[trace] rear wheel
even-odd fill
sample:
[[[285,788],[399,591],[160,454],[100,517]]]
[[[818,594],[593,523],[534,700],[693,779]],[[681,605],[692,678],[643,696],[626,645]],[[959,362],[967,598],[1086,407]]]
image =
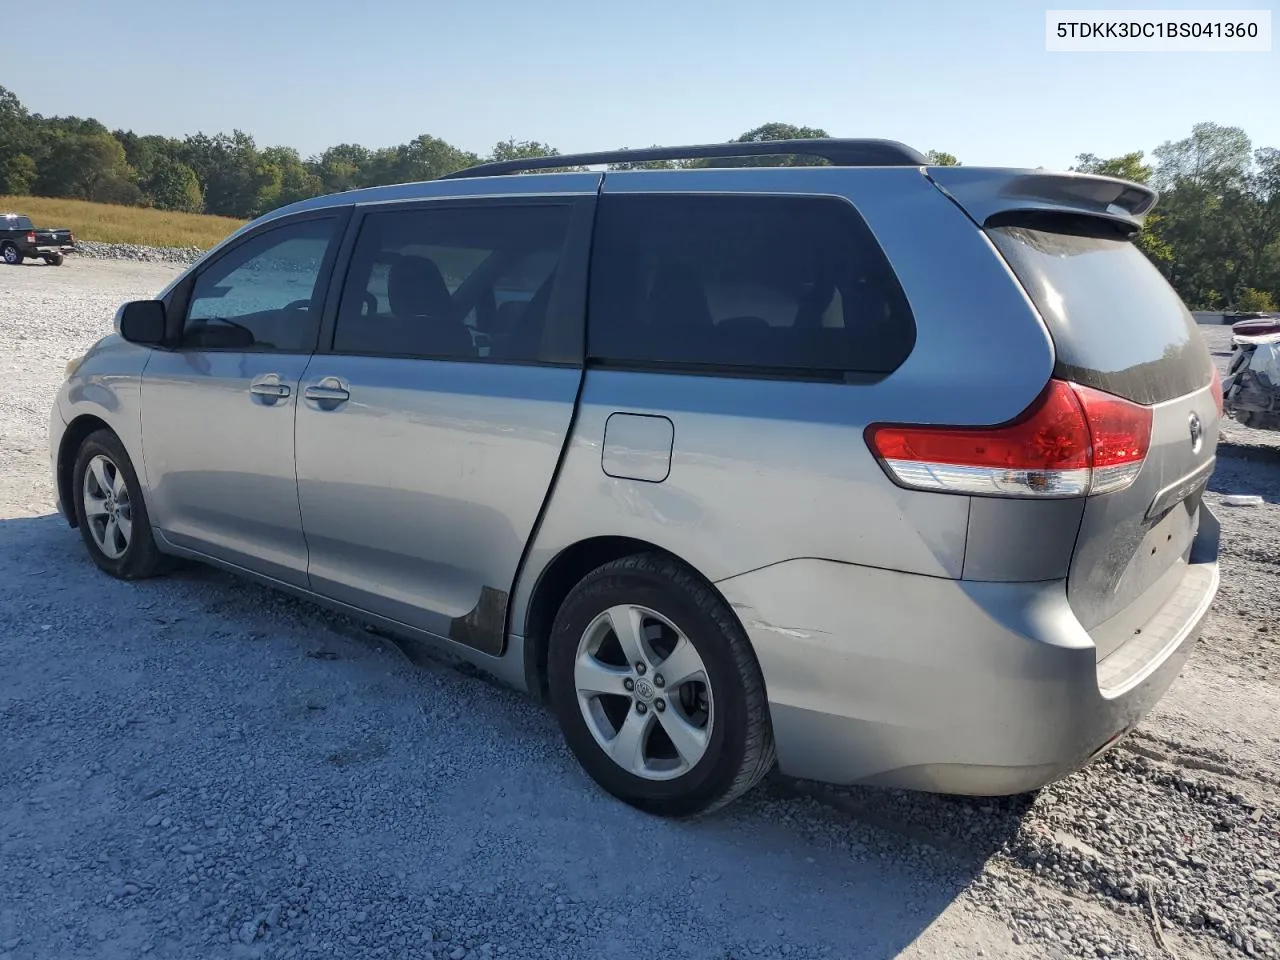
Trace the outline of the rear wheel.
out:
[[[110,431],[100,430],[87,437],[79,449],[73,470],[72,496],[79,530],[91,557],[100,569],[119,579],[143,579],[162,571],[165,559],[156,546],[138,479],[120,440]]]
[[[621,559],[593,571],[572,590],[557,615],[550,642],[548,664],[551,700],[567,742],[586,771],[613,796],[646,811],[671,817],[705,813],[732,801],[755,785],[774,764],[775,752],[762,675],[742,626],[719,594],[687,568],[662,554],[644,554]]]
[[[17,248],[11,244],[6,244],[0,251],[0,255],[6,264],[11,265],[20,265],[23,261],[23,256]]]

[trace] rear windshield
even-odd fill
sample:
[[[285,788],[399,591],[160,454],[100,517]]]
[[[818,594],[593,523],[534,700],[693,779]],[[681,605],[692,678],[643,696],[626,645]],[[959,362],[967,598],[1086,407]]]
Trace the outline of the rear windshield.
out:
[[[1056,346],[1058,376],[1146,404],[1162,402],[1197,391],[1211,382],[1211,360],[1191,315],[1173,289],[1142,252],[1125,238],[1082,231],[1064,232],[1034,226],[1010,225],[991,228],[988,232],[1044,318]]]

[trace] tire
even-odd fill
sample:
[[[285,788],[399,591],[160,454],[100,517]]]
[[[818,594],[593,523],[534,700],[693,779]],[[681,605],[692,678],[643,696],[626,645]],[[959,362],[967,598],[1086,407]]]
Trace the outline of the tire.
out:
[[[64,264],[64,256],[61,254],[54,254],[44,259],[47,265],[58,267]]]
[[[73,468],[72,495],[78,527],[90,556],[99,568],[114,577],[124,580],[144,579],[163,571],[167,565],[154,540],[140,484],[128,456],[118,438],[108,430],[99,430],[88,436],[78,450]],[[102,513],[88,514],[87,500],[104,507]],[[113,520],[116,533],[111,534]],[[119,520],[127,520],[127,526]]]
[[[574,587],[557,613],[548,649],[548,677],[551,702],[568,745],[590,776],[614,797],[649,813],[677,818],[707,813],[733,801],[756,785],[773,767],[776,755],[763,678],[745,631],[722,597],[689,569],[663,554],[649,553],[623,558],[596,569]],[[640,641],[628,644],[633,656],[639,650],[646,668],[641,672],[625,654],[616,623]],[[664,667],[694,678],[671,685],[661,675]],[[605,744],[626,759],[626,765],[615,759]],[[599,687],[608,688],[608,693],[579,693]]]
[[[0,252],[0,256],[6,264],[12,266],[21,265],[24,259],[23,255],[16,247],[11,244],[6,244]]]

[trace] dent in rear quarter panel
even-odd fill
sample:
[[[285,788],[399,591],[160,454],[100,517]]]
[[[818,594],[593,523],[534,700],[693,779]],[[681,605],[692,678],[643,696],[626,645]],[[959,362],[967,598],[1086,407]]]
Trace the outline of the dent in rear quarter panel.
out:
[[[513,598],[512,630],[523,632],[529,601],[540,572],[564,549],[591,536],[627,536],[654,544],[681,557],[712,581],[796,557],[816,557],[953,579],[962,574],[969,498],[903,490],[890,482],[866,445],[862,431],[871,422],[990,424],[1012,419],[1040,393],[1052,370],[1054,353],[1043,325],[1003,260],[973,223],[914,168],[882,169],[794,168],[705,170],[681,174],[637,172],[606,177],[604,192],[706,192],[844,195],[865,218],[899,276],[915,317],[917,336],[914,351],[897,371],[875,384],[767,380],[589,368],[565,460]],[[606,421],[618,411],[667,417],[675,424],[670,476],[658,483],[609,477],[600,466]]]
[[[149,490],[145,467],[141,429],[141,375],[150,356],[150,349],[129,343],[111,334],[92,347],[74,375],[65,386],[61,408],[62,417],[70,425],[80,416],[91,415],[103,420],[119,437],[145,490]]]

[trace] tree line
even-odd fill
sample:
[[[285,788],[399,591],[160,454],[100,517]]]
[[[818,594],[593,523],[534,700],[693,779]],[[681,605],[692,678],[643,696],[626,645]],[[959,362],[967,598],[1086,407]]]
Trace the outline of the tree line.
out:
[[[302,198],[368,186],[432,179],[480,162],[560,154],[551,146],[535,141],[502,140],[484,157],[425,133],[401,145],[372,149],[356,144],[339,144],[305,160],[293,147],[259,147],[246,132],[197,134],[176,138],[109,129],[94,119],[32,115],[12,92],[0,86],[0,194],[51,196],[249,218]],[[1182,140],[1164,142],[1148,158],[1141,150],[1108,159],[1082,152],[1073,170],[1118,176],[1159,188],[1163,197],[1136,241],[1193,309],[1275,310],[1280,297],[1280,149],[1256,148],[1242,129],[1201,122]],[[616,164],[616,169],[799,164],[815,162],[802,156]],[[828,137],[822,129],[771,122],[741,135],[737,142]],[[930,150],[931,163],[953,165],[960,161],[948,152]]]

